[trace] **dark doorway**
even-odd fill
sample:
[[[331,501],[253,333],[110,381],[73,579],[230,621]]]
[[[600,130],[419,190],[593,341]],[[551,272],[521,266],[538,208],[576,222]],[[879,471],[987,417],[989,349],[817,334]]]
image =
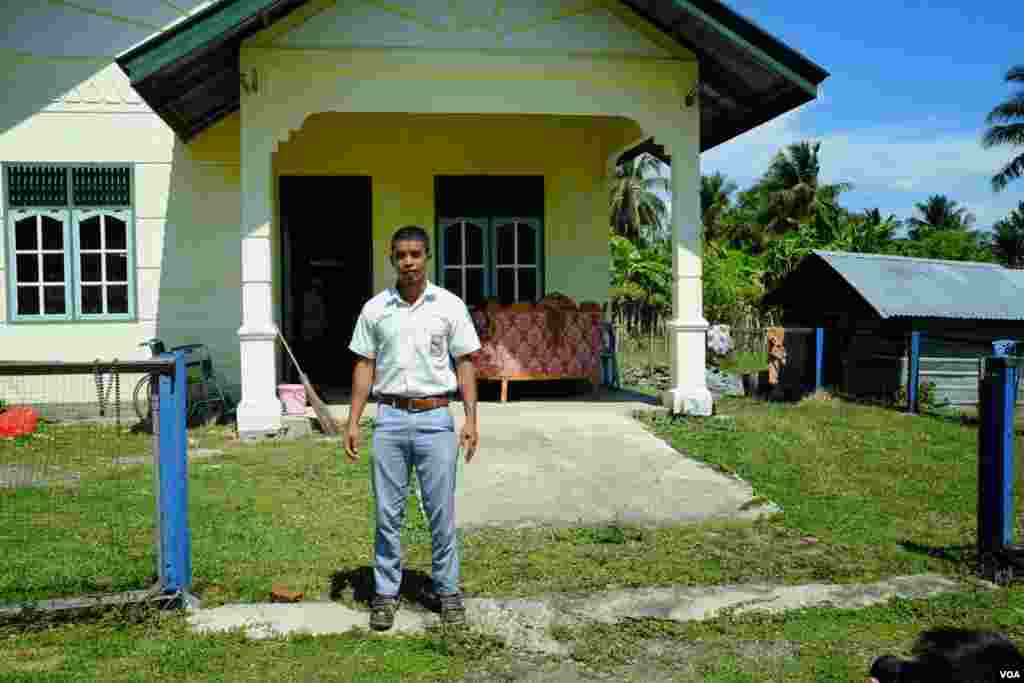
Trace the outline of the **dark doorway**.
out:
[[[302,368],[319,393],[330,388],[350,387],[355,356],[348,348],[356,321],[363,305],[372,295],[372,249],[371,178],[364,176],[281,176],[279,197],[282,238],[282,273],[283,277],[282,316],[283,333]],[[298,375],[293,362],[285,355],[283,376],[287,382],[298,383]]]

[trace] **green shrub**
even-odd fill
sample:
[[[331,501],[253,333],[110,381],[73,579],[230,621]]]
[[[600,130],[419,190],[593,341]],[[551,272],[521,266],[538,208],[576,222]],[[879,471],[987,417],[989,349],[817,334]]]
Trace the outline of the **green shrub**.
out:
[[[944,407],[948,402],[939,399],[936,392],[937,386],[935,382],[929,381],[919,382],[917,395],[918,407],[922,409],[932,409]],[[891,397],[891,405],[898,408],[902,407],[906,407],[908,399],[906,387],[902,387]]]
[[[761,317],[760,302],[765,293],[763,264],[759,258],[721,244],[710,242],[705,247],[702,258],[702,298],[703,314],[706,320],[738,326],[742,321]]]

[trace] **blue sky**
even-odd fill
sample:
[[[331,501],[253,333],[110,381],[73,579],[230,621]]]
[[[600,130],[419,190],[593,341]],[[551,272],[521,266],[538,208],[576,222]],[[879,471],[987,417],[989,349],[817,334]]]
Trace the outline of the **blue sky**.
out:
[[[1024,199],[1024,178],[997,195],[992,192],[989,177],[1015,154],[1010,148],[983,150],[979,142],[987,113],[1014,91],[1003,79],[1010,66],[1024,63],[1024,44],[1020,40],[1021,0],[974,1],[970,0],[862,0],[858,2],[812,2],[808,0],[724,0],[729,6],[831,72],[817,99],[702,155],[702,172],[723,171],[745,189],[766,170],[772,158],[784,145],[806,139],[821,141],[822,179],[827,182],[848,181],[856,187],[841,200],[854,210],[877,207],[902,219],[914,215],[914,205],[932,194],[946,194],[976,214],[978,228],[988,229]],[[0,3],[0,22],[20,29],[0,38],[0,48],[14,48],[38,54],[97,55],[121,52],[153,32],[144,26],[162,26],[176,17],[175,6],[195,8],[198,0],[92,0],[80,3]],[[19,79],[12,86],[20,95],[3,110],[2,131],[89,75],[87,66],[67,66],[64,82],[54,80],[51,65],[22,65]],[[136,21],[120,24],[73,8],[100,4],[129,14]],[[38,41],[32,27],[41,26],[67,38],[60,41]]]
[[[914,215],[914,205],[932,194],[946,194],[977,215],[977,227],[985,230],[1024,200],[1024,179],[1013,182],[998,195],[991,190],[990,177],[1014,154],[1011,148],[982,149],[980,142],[988,112],[1015,91],[1003,78],[1013,64],[1024,64],[1024,49],[1019,32],[1022,9],[1011,0],[990,3],[941,0],[862,0],[858,2],[811,2],[807,0],[725,0],[727,5],[829,71],[816,100],[701,155],[701,173],[724,172],[744,190],[766,170],[773,155],[784,145],[804,139],[821,141],[822,179],[826,182],[849,181],[855,189],[842,197],[843,205],[855,210],[877,207],[902,219]]]

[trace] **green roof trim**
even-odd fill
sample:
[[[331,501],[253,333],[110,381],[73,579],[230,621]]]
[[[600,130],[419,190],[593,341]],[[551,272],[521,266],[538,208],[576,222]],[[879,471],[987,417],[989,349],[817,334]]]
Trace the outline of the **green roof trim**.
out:
[[[817,87],[813,84],[776,60],[765,52],[686,0],[672,0],[674,5],[692,15],[696,16],[724,37],[748,51],[765,66],[771,69],[781,76],[797,84],[806,92],[813,97],[817,97]]]
[[[222,0],[212,4],[178,25],[138,46],[119,58],[133,82],[142,80],[168,66],[195,50],[216,41],[218,37],[232,28],[276,4],[276,0]],[[160,44],[148,46],[164,38]]]
[[[701,151],[705,151],[818,97],[818,84],[830,75],[826,70],[725,5],[722,0],[620,0],[621,4],[647,20],[655,28],[698,56],[702,65],[701,92],[707,96],[701,104]],[[240,105],[239,50],[245,40],[308,4],[310,0],[217,0],[118,56],[115,60],[144,101],[186,142]]]

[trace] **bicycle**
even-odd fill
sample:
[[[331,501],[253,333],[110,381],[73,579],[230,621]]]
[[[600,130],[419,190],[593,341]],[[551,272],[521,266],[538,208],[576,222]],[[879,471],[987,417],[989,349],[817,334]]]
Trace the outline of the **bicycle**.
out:
[[[217,380],[209,350],[204,344],[187,344],[171,348],[170,352],[183,351],[185,355],[187,389],[186,394],[186,420],[189,425],[200,424],[209,425],[224,417],[234,414],[237,406],[228,393],[223,390]],[[156,390],[156,379],[159,375],[147,372],[136,384],[133,391],[133,406],[140,421],[147,423],[152,421],[152,391]],[[138,344],[149,348],[154,359],[167,351],[164,342],[158,338],[153,338]],[[199,389],[200,396],[194,399],[193,392],[195,388]]]

